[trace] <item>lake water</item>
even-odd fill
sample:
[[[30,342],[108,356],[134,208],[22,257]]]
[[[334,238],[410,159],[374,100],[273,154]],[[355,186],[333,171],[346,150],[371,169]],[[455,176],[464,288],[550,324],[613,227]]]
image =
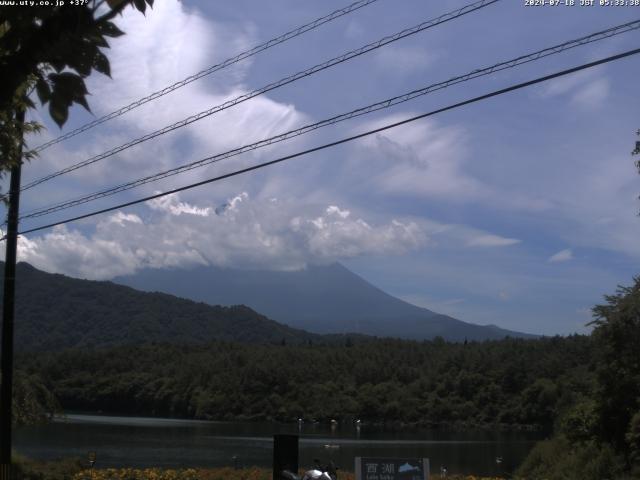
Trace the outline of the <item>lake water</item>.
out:
[[[234,455],[239,466],[271,466],[273,441],[271,435],[279,433],[300,434],[300,467],[311,467],[314,457],[323,461],[334,460],[341,469],[353,471],[355,456],[384,457],[425,457],[430,459],[432,473],[439,473],[441,466],[446,466],[448,472],[487,475],[509,474],[521,462],[536,442],[544,436],[538,432],[460,432],[408,429],[390,430],[372,426],[337,425],[289,424],[191,421],[187,420],[69,414],[64,418],[47,425],[17,428],[14,433],[14,443],[16,451],[31,458],[40,459],[52,459],[73,456],[86,457],[88,450],[97,452],[97,467],[143,467],[234,466]],[[502,459],[501,463],[495,462],[498,457]]]

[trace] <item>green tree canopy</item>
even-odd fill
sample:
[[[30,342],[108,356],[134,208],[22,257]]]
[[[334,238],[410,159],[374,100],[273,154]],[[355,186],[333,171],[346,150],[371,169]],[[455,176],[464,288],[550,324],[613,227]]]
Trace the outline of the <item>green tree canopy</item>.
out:
[[[48,104],[50,117],[61,127],[67,121],[69,108],[74,104],[79,104],[90,110],[86,97],[88,93],[84,80],[95,70],[110,77],[110,63],[102,49],[110,47],[106,38],[124,35],[112,20],[130,4],[143,13],[148,5],[152,6],[154,0],[92,0],[79,5],[43,6],[21,6],[7,7],[0,10],[0,174],[23,159],[18,156],[19,148],[23,147],[23,131],[34,131],[40,127],[34,123],[22,124],[20,112],[36,106],[30,96],[34,89],[42,105]],[[24,159],[33,156],[25,148]]]
[[[600,437],[611,444],[629,458],[633,446],[635,449],[638,421],[633,419],[640,411],[640,276],[634,279],[634,285],[630,287],[619,287],[616,294],[605,296],[607,304],[595,306],[593,310],[595,319],[592,323],[595,327],[593,334],[598,346],[599,357],[598,362],[598,389],[596,397]]]

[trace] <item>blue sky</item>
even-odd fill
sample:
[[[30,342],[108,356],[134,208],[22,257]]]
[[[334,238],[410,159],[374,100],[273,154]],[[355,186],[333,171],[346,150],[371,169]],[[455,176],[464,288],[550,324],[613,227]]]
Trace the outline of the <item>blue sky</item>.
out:
[[[640,261],[639,178],[631,156],[640,108],[637,86],[640,57],[633,57],[452,111],[265,170],[23,238],[19,257],[43,269],[85,278],[107,279],[146,267],[160,268],[206,264],[246,268],[298,269],[310,264],[339,261],[385,291],[411,302],[471,322],[542,334],[585,332],[591,308],[619,284],[630,284]],[[640,7],[526,7],[523,1],[503,0],[477,12],[420,33],[257,98],[138,147],[23,193],[23,212],[210,155],[511,58],[640,18]],[[164,0],[144,17],[131,10],[118,22],[127,35],[111,42],[112,79],[95,75],[88,80],[94,114],[101,115],[347,4],[339,1],[249,0],[222,2]],[[89,132],[48,149],[24,169],[24,183],[355,48],[464,5],[461,1],[379,1],[228,69],[205,78]],[[379,126],[513,84],[639,46],[637,31],[433,93],[405,104],[71,210],[23,223],[28,228],[182,185]],[[92,119],[87,113],[74,108],[64,132]],[[36,145],[60,133],[44,115],[35,114],[49,129],[31,144]]]

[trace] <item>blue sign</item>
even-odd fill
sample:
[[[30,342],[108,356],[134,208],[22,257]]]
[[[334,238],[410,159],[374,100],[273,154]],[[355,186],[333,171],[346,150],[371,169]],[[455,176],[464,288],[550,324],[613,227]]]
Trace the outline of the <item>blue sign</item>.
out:
[[[356,480],[429,480],[429,459],[425,458],[384,458],[356,457],[355,464]]]

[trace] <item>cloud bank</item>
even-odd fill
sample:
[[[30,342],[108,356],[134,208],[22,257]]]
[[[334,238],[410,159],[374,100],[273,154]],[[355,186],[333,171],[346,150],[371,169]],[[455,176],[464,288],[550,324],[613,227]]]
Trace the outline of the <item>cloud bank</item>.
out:
[[[321,208],[273,199],[267,201],[253,200],[245,191],[217,207],[195,205],[182,201],[176,194],[147,202],[152,214],[144,219],[138,214],[118,212],[98,222],[93,233],[85,234],[71,227],[61,226],[40,237],[21,238],[19,244],[19,258],[47,271],[68,273],[73,276],[94,279],[105,279],[134,272],[141,268],[189,267],[195,265],[208,265],[285,270],[303,269],[308,263],[321,264],[362,255],[383,254],[401,254],[425,246],[428,240],[424,229],[412,221],[393,218],[385,223],[373,224],[334,204]]]

